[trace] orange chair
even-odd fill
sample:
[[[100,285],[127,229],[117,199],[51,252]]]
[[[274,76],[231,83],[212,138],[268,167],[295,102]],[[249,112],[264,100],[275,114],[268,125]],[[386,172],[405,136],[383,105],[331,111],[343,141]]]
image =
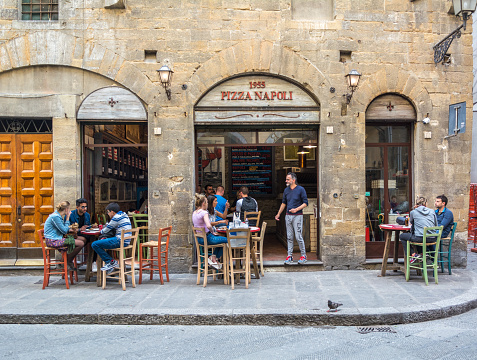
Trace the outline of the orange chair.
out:
[[[172,230],[172,226],[159,229],[158,241],[149,241],[139,244],[140,248],[139,253],[139,284],[142,284],[142,271],[146,270],[150,271],[150,280],[153,280],[153,271],[159,271],[160,279],[162,285],[164,284],[162,268],[165,268],[167,282],[169,282],[168,261],[168,252],[170,237]],[[144,248],[148,250],[147,258],[143,258],[144,252]],[[164,253],[164,264],[162,261],[162,256]],[[138,229],[147,228],[147,226],[138,228]],[[164,250],[162,250],[162,246],[164,246]]]
[[[65,281],[67,289],[69,289],[68,272],[70,273],[70,278],[71,284],[74,284],[73,277],[73,272],[78,283],[78,276],[77,271],[68,270],[67,265],[67,251],[61,251],[62,257],[61,261],[55,258],[55,252],[56,248],[46,246],[44,238],[44,230],[40,229],[38,232],[42,248],[43,257],[44,265],[44,271],[43,290],[47,285],[48,287],[50,275],[61,274]],[[63,265],[63,269],[56,269],[56,266],[61,264]],[[77,266],[76,259],[74,259],[75,268]]]

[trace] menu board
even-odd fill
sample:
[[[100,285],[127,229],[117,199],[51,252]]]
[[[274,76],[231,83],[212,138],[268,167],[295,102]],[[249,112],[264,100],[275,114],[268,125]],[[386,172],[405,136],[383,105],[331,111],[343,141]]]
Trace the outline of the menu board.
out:
[[[273,183],[274,171],[273,167],[274,161],[273,157],[274,155],[273,148],[269,146],[250,146],[246,147],[232,147],[230,159],[231,168],[230,170],[231,188],[234,193],[242,186],[247,186],[249,190],[250,195],[254,196],[274,196],[274,191]]]

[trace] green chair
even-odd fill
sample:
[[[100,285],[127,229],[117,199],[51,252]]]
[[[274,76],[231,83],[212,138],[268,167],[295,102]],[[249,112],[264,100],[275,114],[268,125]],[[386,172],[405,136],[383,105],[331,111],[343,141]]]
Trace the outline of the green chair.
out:
[[[448,271],[450,276],[451,274],[451,250],[457,225],[457,222],[454,222],[452,228],[451,232],[450,237],[442,239],[441,240],[438,253],[439,257],[438,261],[441,267],[441,271],[443,274],[444,270],[444,264],[447,263],[448,265]],[[447,250],[443,250],[443,246],[447,246]]]
[[[137,250],[138,260],[139,258],[140,244],[148,241],[148,214],[136,214],[132,215],[133,224],[134,228],[141,228],[141,229],[138,236],[137,246]],[[143,254],[144,257],[147,258],[149,254]],[[143,250],[147,251],[147,248]]]
[[[107,219],[105,214],[104,213],[102,214],[95,214],[97,224],[100,225],[106,225],[107,223]]]
[[[438,250],[440,245],[440,241],[443,229],[442,225],[437,227],[425,227],[423,232],[424,232],[422,243],[407,241],[407,247],[405,263],[406,269],[405,273],[406,281],[409,281],[411,268],[422,271],[422,275],[425,281],[426,285],[428,285],[428,277],[427,272],[428,268],[432,268],[434,272],[435,283],[438,284]],[[411,255],[411,245],[416,246],[422,246],[422,257],[414,256]],[[431,251],[426,248],[431,245],[435,245],[435,250]],[[410,262],[411,259],[415,259],[413,263]],[[429,259],[430,264],[427,263]]]

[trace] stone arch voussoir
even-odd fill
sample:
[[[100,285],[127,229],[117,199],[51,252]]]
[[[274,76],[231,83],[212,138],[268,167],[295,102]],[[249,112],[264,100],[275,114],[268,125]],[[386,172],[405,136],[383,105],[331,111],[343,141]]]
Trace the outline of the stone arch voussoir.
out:
[[[313,64],[293,50],[270,42],[254,39],[252,40],[245,40],[219,52],[200,66],[190,79],[192,89],[191,94],[193,104],[197,101],[199,97],[218,82],[234,75],[243,73],[264,72],[286,77],[294,80],[303,85],[319,99],[325,98],[324,89],[329,87],[322,86],[325,84],[329,85],[329,81],[321,71]]]
[[[353,94],[353,100],[362,105],[364,110],[378,96],[388,93],[394,93],[399,94],[407,98],[414,106],[419,116],[423,114],[430,113],[432,108],[432,102],[427,90],[416,76],[410,72],[401,69],[397,71],[391,68],[382,69],[368,76],[364,77],[362,84],[359,85],[359,89]]]
[[[58,31],[49,30],[34,32],[12,39],[0,45],[0,72],[28,66],[43,65],[53,65],[75,67],[97,73],[115,81],[132,91],[147,104],[151,104],[158,92],[156,85],[133,64],[129,62],[123,57],[93,40],[87,40]]]

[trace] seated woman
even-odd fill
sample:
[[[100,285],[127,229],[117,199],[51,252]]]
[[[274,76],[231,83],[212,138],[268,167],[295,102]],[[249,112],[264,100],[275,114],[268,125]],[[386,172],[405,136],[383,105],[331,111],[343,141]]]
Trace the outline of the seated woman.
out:
[[[69,219],[71,214],[70,207],[70,203],[67,201],[63,201],[57,205],[55,212],[49,215],[49,216],[45,222],[44,229],[44,236],[46,245],[49,247],[57,248],[60,252],[67,251],[67,264],[69,270],[74,270],[73,260],[84,246],[84,242],[78,239],[74,239],[72,235],[67,235],[70,231],[70,223]]]
[[[210,222],[213,227],[218,226],[225,226],[228,224],[228,220],[217,220],[217,217],[224,218],[226,217],[227,207],[225,212],[221,213],[214,208],[217,206],[217,200],[215,196],[211,195],[207,197],[208,206],[207,208]]]
[[[205,228],[207,239],[208,244],[213,245],[224,243],[227,243],[227,238],[219,235],[215,230],[211,223],[210,223],[208,210],[208,203],[207,199],[205,195],[195,194],[195,203],[196,209],[192,215],[193,226],[196,227]],[[208,263],[212,266],[219,269],[221,268],[221,264],[217,264],[217,258],[221,258],[223,250],[222,248],[214,249],[214,253],[209,257]],[[200,237],[199,244],[203,245],[203,241]]]

